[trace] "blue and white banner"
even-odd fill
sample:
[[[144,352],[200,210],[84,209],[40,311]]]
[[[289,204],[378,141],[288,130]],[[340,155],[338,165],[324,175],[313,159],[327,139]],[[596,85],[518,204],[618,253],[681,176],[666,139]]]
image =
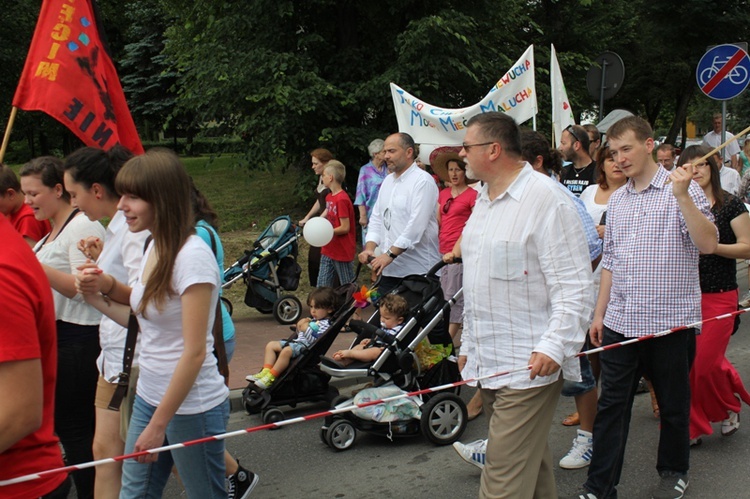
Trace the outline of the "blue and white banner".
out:
[[[537,110],[534,70],[534,53],[532,44],[509,71],[503,75],[480,102],[469,107],[458,109],[441,108],[427,103],[410,94],[395,84],[391,83],[392,98],[400,132],[410,133],[416,143],[428,146],[460,145],[463,141],[467,121],[475,115],[492,111],[504,112],[511,116],[520,124],[530,119],[536,114]]]

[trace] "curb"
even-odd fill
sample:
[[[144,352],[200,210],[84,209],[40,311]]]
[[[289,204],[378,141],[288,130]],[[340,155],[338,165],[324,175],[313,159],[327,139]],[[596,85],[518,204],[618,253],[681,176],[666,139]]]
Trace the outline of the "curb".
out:
[[[329,384],[341,391],[342,389],[371,382],[373,378],[365,377],[357,377],[353,378],[332,378]],[[241,413],[247,414],[242,402],[242,393],[245,388],[239,388],[230,390],[229,398],[230,404],[230,414]]]

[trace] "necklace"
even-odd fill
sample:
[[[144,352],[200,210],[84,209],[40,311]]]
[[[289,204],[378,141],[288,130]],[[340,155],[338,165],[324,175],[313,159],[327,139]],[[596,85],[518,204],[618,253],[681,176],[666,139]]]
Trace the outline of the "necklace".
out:
[[[590,166],[590,164],[578,169],[580,168],[576,168],[573,164],[573,168],[575,175],[575,177],[578,178],[580,174]]]

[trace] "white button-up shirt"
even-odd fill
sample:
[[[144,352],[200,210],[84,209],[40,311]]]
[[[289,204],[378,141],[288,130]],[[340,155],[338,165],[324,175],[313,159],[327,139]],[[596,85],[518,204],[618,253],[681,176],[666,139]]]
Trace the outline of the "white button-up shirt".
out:
[[[741,184],[741,179],[738,172],[730,166],[721,166],[720,171],[720,181],[722,189],[736,196],[739,195]]]
[[[475,208],[464,229],[461,247],[464,269],[465,319],[461,354],[468,356],[462,377],[471,378],[527,366],[532,352],[543,353],[562,366],[565,379],[580,380],[579,362],[575,357],[582,345],[594,302],[592,275],[589,253],[580,219],[572,200],[548,177],[537,172],[527,163],[507,191],[493,200],[489,199],[487,185],[481,189]],[[482,388],[494,389],[505,387],[524,389],[548,385],[559,379],[559,372],[551,376],[529,380],[529,371],[524,371],[481,381]]]
[[[398,178],[392,173],[387,176],[382,184],[368,224],[366,242],[375,242],[384,252],[392,246],[405,249],[396,259],[383,270],[383,276],[402,277],[412,274],[424,274],[441,259],[438,247],[438,227],[436,214],[438,199],[438,190],[433,177],[413,163]]]
[[[131,233],[125,222],[125,215],[118,210],[106,229],[104,246],[96,264],[106,273],[112,275],[115,279],[132,287],[137,278],[138,271],[144,252],[144,245],[150,231],[143,231],[136,233]],[[120,373],[123,366],[123,356],[126,338],[127,330],[105,315],[102,315],[99,331],[101,351],[97,364],[100,373],[107,381]],[[133,364],[137,366],[137,354]]]

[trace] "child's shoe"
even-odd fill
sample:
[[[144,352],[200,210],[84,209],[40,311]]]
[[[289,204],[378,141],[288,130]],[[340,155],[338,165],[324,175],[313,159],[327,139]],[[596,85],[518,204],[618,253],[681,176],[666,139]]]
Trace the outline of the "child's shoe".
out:
[[[269,388],[273,384],[276,378],[270,371],[264,375],[255,380],[255,385],[259,388],[264,390]]]
[[[248,381],[250,381],[254,382],[259,379],[263,377],[265,374],[270,372],[271,371],[267,368],[263,368],[260,372],[253,375],[247,375],[245,379]]]

